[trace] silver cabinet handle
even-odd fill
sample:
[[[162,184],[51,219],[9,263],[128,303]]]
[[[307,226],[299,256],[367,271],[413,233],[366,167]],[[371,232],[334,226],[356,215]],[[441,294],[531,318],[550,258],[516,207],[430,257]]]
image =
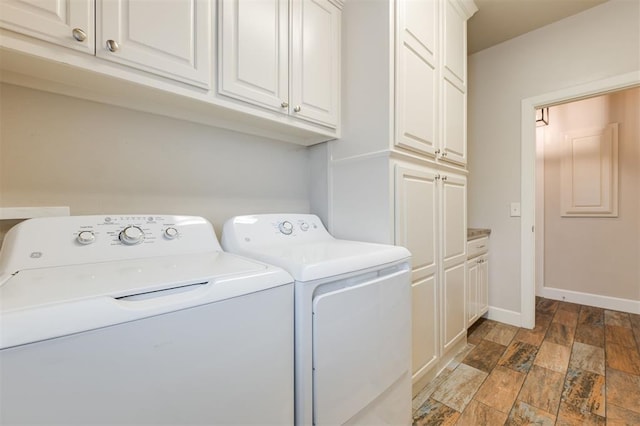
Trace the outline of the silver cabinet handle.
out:
[[[435,155],[437,155],[442,151],[439,149],[437,149],[434,151]]]
[[[106,45],[107,49],[112,52],[115,52],[119,50],[119,46],[117,42],[114,40],[107,40]]]
[[[294,112],[299,112],[301,111],[301,107],[299,105],[295,107],[294,108]]]
[[[79,42],[82,42],[86,40],[86,34],[82,29],[78,28],[74,28],[72,31],[72,34],[75,40]]]
[[[442,158],[447,157],[447,152],[443,152],[441,155]]]
[[[447,176],[446,175],[442,177],[442,180],[445,181],[447,180]]]
[[[281,107],[283,108],[287,108],[289,106],[288,102],[284,101],[281,103]]]
[[[442,178],[441,177],[439,174],[435,174],[437,175],[434,177],[434,181],[435,179],[436,181]]]

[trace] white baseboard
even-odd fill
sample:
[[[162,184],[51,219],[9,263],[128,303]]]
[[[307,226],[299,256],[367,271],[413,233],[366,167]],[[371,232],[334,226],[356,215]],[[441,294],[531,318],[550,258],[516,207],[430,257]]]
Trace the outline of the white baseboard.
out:
[[[586,293],[548,287],[542,287],[539,296],[550,299],[564,301],[607,309],[637,314],[640,314],[640,301]]]
[[[503,323],[516,326],[521,328],[521,313],[513,311],[495,307],[490,306],[487,314],[487,318],[493,320]]]

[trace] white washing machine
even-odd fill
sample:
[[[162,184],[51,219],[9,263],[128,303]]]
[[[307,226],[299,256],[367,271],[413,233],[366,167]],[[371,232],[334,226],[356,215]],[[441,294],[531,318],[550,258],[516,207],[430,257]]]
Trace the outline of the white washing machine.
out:
[[[222,251],[210,223],[200,217],[143,215],[113,215],[32,219],[18,224],[7,233],[0,255],[0,424],[291,424],[293,420],[293,279],[284,270]]]
[[[235,216],[224,224],[221,242],[226,250],[282,267],[295,278],[295,417],[297,425],[380,424],[411,424],[411,315],[410,252],[401,247],[333,239],[316,215],[286,214]]]

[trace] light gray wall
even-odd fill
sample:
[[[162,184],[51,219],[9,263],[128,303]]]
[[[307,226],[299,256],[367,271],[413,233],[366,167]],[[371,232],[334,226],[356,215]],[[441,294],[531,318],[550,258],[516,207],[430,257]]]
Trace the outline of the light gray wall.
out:
[[[546,143],[544,149],[545,164],[544,177],[544,286],[563,290],[640,301],[640,293],[640,87],[615,93],[551,107],[549,126],[544,127]],[[618,139],[618,217],[602,217],[598,218],[582,217],[561,217],[561,165],[564,134],[583,129],[602,128],[611,123],[618,123],[619,132]]]
[[[0,206],[70,206],[72,214],[141,213],[182,214],[204,216],[212,222],[219,236],[223,222],[232,215],[267,212],[309,212],[308,153],[305,147],[167,118],[159,116],[10,85],[2,84],[0,88],[1,103],[0,116]]]
[[[469,72],[468,122],[469,164],[469,227],[491,227],[491,259],[489,302],[492,307],[520,313],[520,218],[509,218],[509,202],[520,201],[520,135],[521,103],[523,99],[593,81],[640,70],[640,2],[633,0],[611,0],[606,3],[470,56],[468,60]]]

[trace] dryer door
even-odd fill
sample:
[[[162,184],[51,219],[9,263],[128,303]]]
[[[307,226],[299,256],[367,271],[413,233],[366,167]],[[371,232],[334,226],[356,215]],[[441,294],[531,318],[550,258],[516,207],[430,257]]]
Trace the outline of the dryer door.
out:
[[[394,423],[393,418],[399,416],[403,424],[410,420],[410,403],[411,399],[410,372],[411,295],[409,268],[383,276],[376,276],[358,284],[337,286],[333,283],[328,285],[337,290],[325,292],[314,298],[313,309],[313,368],[314,425],[343,424],[366,413],[375,413],[386,400],[394,399],[393,407],[398,413],[389,413],[388,406],[382,409],[383,413],[375,414],[384,417],[387,423]],[[397,396],[391,388],[400,390],[403,394],[401,398],[409,402],[408,408],[402,402],[398,411]]]

